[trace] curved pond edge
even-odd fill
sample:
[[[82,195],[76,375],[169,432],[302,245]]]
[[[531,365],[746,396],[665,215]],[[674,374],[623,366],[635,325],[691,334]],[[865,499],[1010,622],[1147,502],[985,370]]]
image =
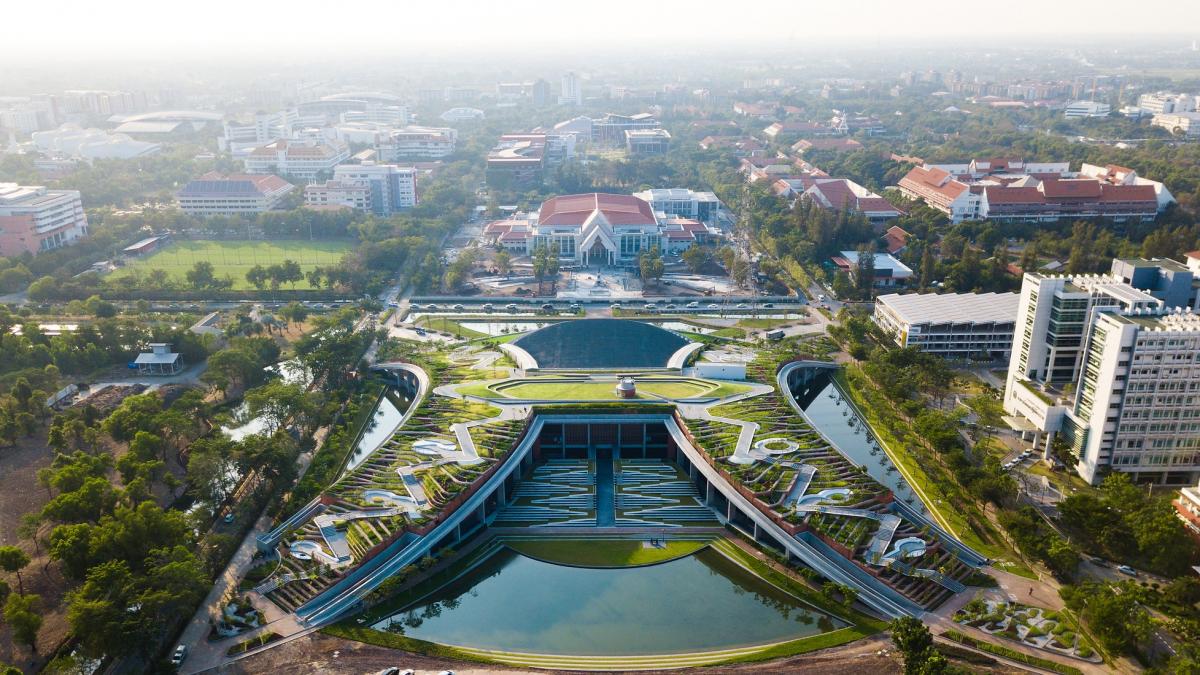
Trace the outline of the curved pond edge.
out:
[[[527,558],[548,564],[564,567],[570,567],[584,569],[618,570],[650,567],[676,561],[698,553],[706,549],[711,549],[712,542],[695,540],[694,543],[702,544],[689,551],[663,559],[641,563],[618,565],[592,565],[568,562],[538,556],[512,546],[512,540],[503,539],[498,542],[518,554]],[[602,541],[638,541],[614,539],[610,540],[600,539]],[[521,541],[534,541],[534,539],[518,540]],[[575,539],[574,542],[582,539]]]
[[[320,628],[322,633],[335,637],[426,656],[451,659],[472,663],[553,670],[592,671],[643,671],[677,669],[692,667],[762,662],[791,657],[847,644],[878,633],[880,629],[852,625],[829,632],[793,640],[735,649],[630,657],[569,656],[531,653],[492,651],[450,646],[386,632],[364,626],[355,626],[339,623]]]
[[[844,374],[844,367],[839,365],[831,369],[830,383],[838,392],[844,402],[866,428],[875,442],[883,451],[888,460],[897,470],[911,491],[919,499],[923,511],[930,514],[936,514],[930,506],[928,497],[898,460],[894,452],[870,422],[867,416],[859,407],[839,380],[839,375]],[[804,368],[827,367],[816,365],[812,362],[797,361],[786,364],[778,370],[776,383],[779,391],[806,423],[810,425],[830,447],[834,448],[843,458],[856,466],[860,466],[859,462],[853,458],[827,435],[823,427],[807,414],[793,395],[786,379],[791,371]],[[945,530],[945,525],[938,514],[934,518]]]
[[[707,650],[638,655],[587,655],[553,654],[486,649],[438,642],[392,633],[355,623],[353,618],[323,627],[321,631],[329,635],[422,655],[458,659],[469,662],[531,668],[589,671],[638,670],[656,670],[765,661],[797,655],[850,643],[879,632],[885,625],[868,617],[827,607],[815,598],[799,594],[763,574],[741,557],[751,555],[722,536],[689,553],[652,563],[618,567],[597,567],[567,564],[544,560],[509,548],[502,534],[480,545],[479,549],[469,554],[469,563],[453,575],[406,602],[403,607],[413,607],[468,574],[505,548],[527,558],[548,564],[586,569],[626,569],[654,566],[679,560],[706,550],[716,553],[746,573],[792,598],[798,603],[845,625],[831,631],[785,640]]]

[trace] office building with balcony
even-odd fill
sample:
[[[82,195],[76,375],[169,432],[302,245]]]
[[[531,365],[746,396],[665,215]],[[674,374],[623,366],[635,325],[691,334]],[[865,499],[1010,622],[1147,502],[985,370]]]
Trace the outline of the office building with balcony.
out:
[[[1112,470],[1132,473],[1135,481],[1172,484],[1193,483],[1200,477],[1200,315],[1195,314],[1200,287],[1194,269],[1171,260],[1115,259],[1111,273],[1103,275],[1049,276],[1029,273],[1024,276],[1004,397],[1006,421],[1047,456],[1059,436],[1075,472],[1094,485]]]
[[[70,244],[88,235],[88,222],[83,209],[80,191],[70,190],[51,190],[41,186],[25,186],[14,183],[0,183],[0,256],[15,256],[26,252],[34,255]]]
[[[416,168],[368,162],[361,164],[344,164],[335,168],[332,183],[338,184],[331,192],[328,183],[323,187],[327,192],[314,191],[312,200],[309,199],[309,191],[306,187],[306,203],[315,205],[321,203],[320,198],[340,197],[342,204],[355,203],[354,209],[366,210],[381,216],[388,216],[398,211],[414,207],[417,203],[417,172]],[[355,191],[347,189],[346,186],[365,187],[369,193],[365,206],[359,201],[360,197]]]
[[[724,207],[719,198],[713,192],[703,192],[682,188],[657,188],[643,191],[633,195],[649,203],[654,211],[669,216],[698,220],[705,223],[716,222]]]

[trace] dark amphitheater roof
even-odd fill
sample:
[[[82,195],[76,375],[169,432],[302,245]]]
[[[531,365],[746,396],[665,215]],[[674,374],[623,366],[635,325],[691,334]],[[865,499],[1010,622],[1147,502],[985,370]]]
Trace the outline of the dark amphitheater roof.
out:
[[[554,369],[593,369],[656,368],[665,367],[672,354],[689,343],[686,339],[660,327],[638,321],[617,319],[579,319],[559,322],[533,332],[514,341],[514,345],[526,351],[537,361],[539,368]]]

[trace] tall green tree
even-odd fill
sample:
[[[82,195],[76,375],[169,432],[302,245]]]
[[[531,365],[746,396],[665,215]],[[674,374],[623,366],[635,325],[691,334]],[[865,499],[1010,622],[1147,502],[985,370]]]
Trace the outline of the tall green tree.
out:
[[[3,612],[5,620],[12,630],[14,640],[29,647],[33,653],[37,654],[37,634],[43,622],[43,618],[39,612],[40,596],[31,594],[10,593],[6,599]]]
[[[0,568],[8,572],[17,574],[19,593],[24,594],[21,570],[29,564],[30,560],[29,556],[21,549],[15,546],[9,545],[4,546],[0,546]]]
[[[905,675],[934,675],[950,672],[950,665],[943,655],[934,648],[932,634],[921,620],[907,616],[893,620],[890,627],[893,642],[903,655]]]

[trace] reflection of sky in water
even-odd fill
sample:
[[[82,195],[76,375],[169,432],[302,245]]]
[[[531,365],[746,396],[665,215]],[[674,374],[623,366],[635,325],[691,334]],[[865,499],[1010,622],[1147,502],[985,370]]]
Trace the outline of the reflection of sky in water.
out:
[[[817,373],[811,387],[817,391],[807,391],[807,397],[811,399],[806,406],[803,394],[799,401],[812,424],[846,456],[857,465],[865,465],[870,476],[893,491],[897,497],[918,511],[925,512],[925,507],[881,448],[872,453],[874,438],[864,423],[846,402],[827,371]]]
[[[465,576],[412,608],[376,623],[374,627],[444,644],[526,652],[590,655],[636,655],[719,649],[793,639],[839,628],[842,624],[750,574],[716,552],[708,551],[660,565],[616,570],[589,569],[555,565],[527,558],[505,549]]]

